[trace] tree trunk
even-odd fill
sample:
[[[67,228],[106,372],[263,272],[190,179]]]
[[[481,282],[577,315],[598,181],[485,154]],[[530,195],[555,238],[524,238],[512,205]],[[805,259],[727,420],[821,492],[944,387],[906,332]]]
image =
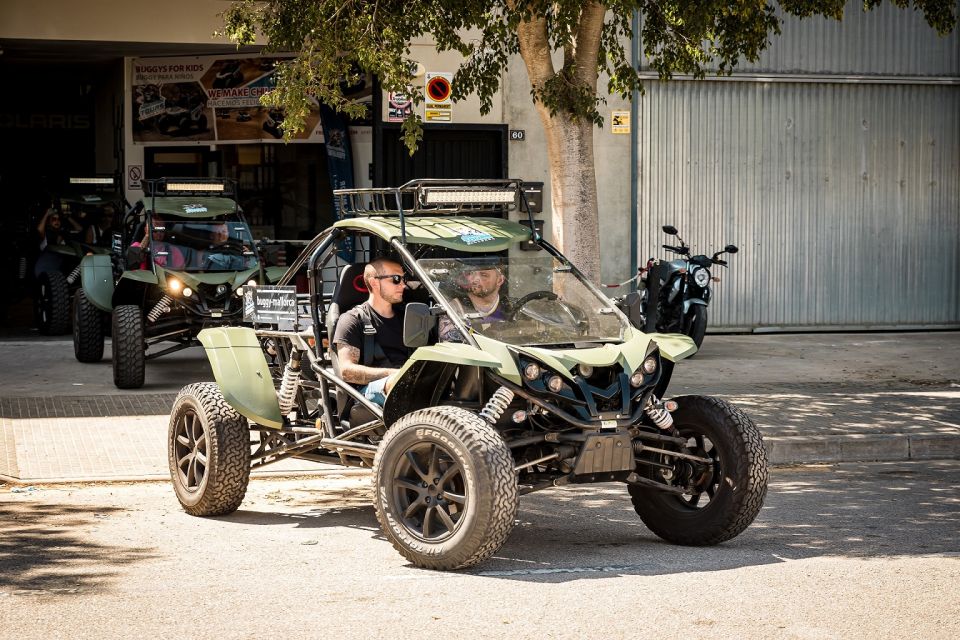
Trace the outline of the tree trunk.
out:
[[[553,241],[555,245],[592,281],[600,282],[599,232],[593,140],[593,123],[587,118],[573,119],[560,108],[551,115],[549,108],[535,98],[535,104],[546,134],[550,169]],[[575,39],[564,46],[564,65],[573,81],[595,94],[599,70],[597,60],[606,6],[597,1],[583,3]],[[518,25],[517,33],[520,53],[525,63],[534,93],[555,75],[552,57],[552,48],[545,17],[532,16]],[[508,0],[512,9],[516,3]]]
[[[600,254],[595,166],[593,148],[593,123],[583,120],[574,122],[560,112],[551,117],[547,109],[538,104],[538,109],[546,135],[550,172],[553,242],[590,280],[600,283]]]

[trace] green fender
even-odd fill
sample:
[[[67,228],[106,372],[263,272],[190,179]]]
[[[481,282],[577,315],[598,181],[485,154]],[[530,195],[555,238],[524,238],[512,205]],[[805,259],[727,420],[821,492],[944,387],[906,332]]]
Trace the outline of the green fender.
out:
[[[274,383],[259,342],[253,329],[245,327],[219,327],[202,330],[197,336],[205,350],[217,383],[226,401],[243,416],[260,425],[281,429],[283,424]]]
[[[431,361],[460,365],[486,367],[493,369],[499,374],[518,383],[520,382],[520,375],[514,360],[504,343],[477,335],[475,337],[482,348],[477,348],[470,345],[461,343],[444,342],[418,348],[410,357],[401,369],[398,375],[398,381],[416,362]]]
[[[268,283],[276,283],[287,271],[287,267],[277,266],[269,266],[264,269],[266,279]]]
[[[108,313],[112,311],[112,299],[114,288],[111,256],[107,254],[86,255],[81,262],[81,281],[85,296],[96,308]]]

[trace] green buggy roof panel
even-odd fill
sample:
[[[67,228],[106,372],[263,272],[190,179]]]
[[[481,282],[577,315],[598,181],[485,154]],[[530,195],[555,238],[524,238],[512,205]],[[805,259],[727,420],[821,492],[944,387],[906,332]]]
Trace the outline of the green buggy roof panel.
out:
[[[206,219],[222,215],[230,214],[241,209],[234,200],[223,197],[197,196],[159,196],[145,199],[145,204],[148,208],[152,208],[155,213],[163,215],[172,215],[184,218]]]
[[[530,227],[512,221],[496,218],[472,217],[404,217],[407,243],[433,245],[460,251],[481,253],[507,250],[512,243],[525,242],[531,238]],[[346,230],[359,230],[372,233],[388,241],[401,236],[400,217],[372,217],[350,218],[336,222],[334,226]]]

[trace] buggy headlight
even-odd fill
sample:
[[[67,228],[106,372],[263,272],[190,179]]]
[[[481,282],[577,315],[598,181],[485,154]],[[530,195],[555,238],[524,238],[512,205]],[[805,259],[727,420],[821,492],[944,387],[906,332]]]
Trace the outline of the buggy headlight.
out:
[[[654,373],[657,369],[657,359],[653,356],[648,356],[643,362],[641,366],[641,370],[646,374],[650,374]]]
[[[580,375],[585,378],[589,378],[592,375],[594,370],[592,366],[585,364],[579,364],[578,368]]]
[[[631,386],[636,387],[640,387],[642,384],[645,376],[642,371],[634,372],[630,378],[630,382]]]
[[[540,367],[535,363],[530,363],[525,366],[523,371],[524,375],[527,380],[531,381],[535,380],[540,377],[541,373]]]
[[[558,393],[562,390],[563,386],[563,382],[562,378],[558,375],[552,375],[547,381],[547,386],[550,391],[554,393]]]
[[[167,287],[170,292],[174,294],[179,294],[184,285],[178,280],[174,278],[170,278],[167,282]]]
[[[710,280],[710,275],[709,271],[705,268],[701,268],[694,272],[693,277],[695,284],[700,287],[706,287]]]
[[[191,297],[193,293],[192,289],[188,287],[184,287],[183,291],[182,292],[184,297]]]

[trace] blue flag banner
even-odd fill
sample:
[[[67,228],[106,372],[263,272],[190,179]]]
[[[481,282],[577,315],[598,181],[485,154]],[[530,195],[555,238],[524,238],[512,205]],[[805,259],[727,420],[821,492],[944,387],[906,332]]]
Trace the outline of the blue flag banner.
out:
[[[327,164],[331,187],[335,189],[354,188],[354,181],[352,157],[348,127],[342,115],[326,105],[320,104],[321,119],[327,155]],[[354,262],[355,254],[352,237],[339,242],[338,254],[343,260]],[[340,208],[338,199],[334,199],[334,212],[338,220],[343,219],[343,213]]]

